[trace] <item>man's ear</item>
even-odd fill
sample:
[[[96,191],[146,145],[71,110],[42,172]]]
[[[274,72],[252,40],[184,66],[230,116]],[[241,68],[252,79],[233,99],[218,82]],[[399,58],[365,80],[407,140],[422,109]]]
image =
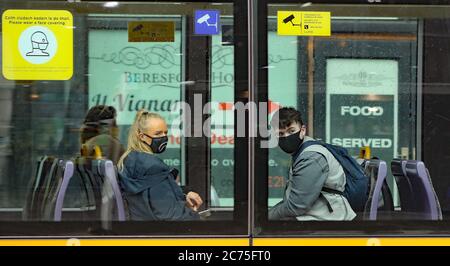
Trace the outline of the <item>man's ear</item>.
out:
[[[300,134],[301,132],[300,136],[301,134],[303,139],[305,137],[307,132],[307,128],[306,125],[302,125],[300,129]]]

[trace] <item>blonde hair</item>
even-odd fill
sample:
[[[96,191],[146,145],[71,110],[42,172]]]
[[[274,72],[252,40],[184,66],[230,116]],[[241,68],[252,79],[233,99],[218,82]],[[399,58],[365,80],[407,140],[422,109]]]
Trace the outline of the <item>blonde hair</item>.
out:
[[[148,128],[148,120],[157,118],[163,120],[165,119],[160,115],[156,113],[149,112],[144,109],[140,109],[137,113],[134,121],[129,130],[127,148],[123,155],[120,158],[117,164],[119,171],[122,171],[124,166],[124,161],[127,156],[133,151],[151,153],[153,153],[150,147],[139,138],[139,133],[146,131]]]

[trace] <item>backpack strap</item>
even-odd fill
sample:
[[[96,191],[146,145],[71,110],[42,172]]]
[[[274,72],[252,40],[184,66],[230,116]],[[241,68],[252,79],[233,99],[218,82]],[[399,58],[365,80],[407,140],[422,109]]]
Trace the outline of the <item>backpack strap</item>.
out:
[[[324,199],[326,203],[328,210],[330,213],[334,213],[332,212],[334,211],[330,203],[326,197],[321,193],[320,192],[319,197],[320,197]]]
[[[322,187],[322,191],[333,194],[337,194],[343,196],[344,194],[344,193],[338,190],[333,189],[325,187]]]
[[[313,145],[321,145],[320,142],[314,140],[310,140],[312,141],[303,142],[300,146],[298,150],[294,153],[293,152],[292,158],[293,163],[303,151],[307,148]]]

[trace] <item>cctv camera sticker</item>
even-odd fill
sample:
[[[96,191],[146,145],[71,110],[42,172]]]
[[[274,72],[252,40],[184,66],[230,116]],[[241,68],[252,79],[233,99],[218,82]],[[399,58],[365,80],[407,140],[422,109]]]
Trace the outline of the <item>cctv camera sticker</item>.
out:
[[[277,31],[278,35],[299,36],[331,36],[331,19],[330,12],[311,12],[289,11],[277,11]]]

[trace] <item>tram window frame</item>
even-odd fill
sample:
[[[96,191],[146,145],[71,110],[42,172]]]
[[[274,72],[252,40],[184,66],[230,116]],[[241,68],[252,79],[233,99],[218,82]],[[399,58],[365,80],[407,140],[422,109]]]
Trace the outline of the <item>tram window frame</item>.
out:
[[[248,170],[248,159],[248,139],[244,137],[237,137],[237,129],[235,125],[234,156],[235,160],[234,167],[234,208],[231,220],[207,220],[191,222],[186,221],[180,222],[173,221],[169,222],[163,221],[131,221],[119,222],[113,221],[109,225],[112,230],[105,230],[104,221],[83,222],[79,221],[50,222],[36,221],[17,221],[13,219],[20,214],[5,213],[6,220],[0,220],[0,237],[11,236],[43,236],[47,237],[56,236],[67,236],[94,237],[99,235],[130,236],[136,235],[149,237],[154,236],[163,237],[212,236],[216,237],[227,236],[247,236],[249,231],[248,220]],[[214,3],[231,5],[233,18],[234,60],[234,101],[246,104],[248,100],[248,51],[247,2],[236,0],[219,0],[212,2],[207,2],[199,0],[181,0],[176,3],[185,3],[186,13],[197,8],[210,7]],[[26,1],[22,2],[6,1],[0,7],[2,12],[8,9],[61,9],[71,11],[75,18],[79,15],[87,16],[90,12],[109,14],[114,13],[121,14],[120,8],[113,11],[99,7],[108,1],[95,1],[95,5],[89,6],[90,2],[42,1]],[[173,4],[171,1],[136,1],[132,3],[124,2],[124,5],[137,4]],[[78,33],[86,42],[83,46],[87,47],[87,38],[89,27],[85,25],[85,29]],[[83,66],[88,69],[86,59]],[[235,120],[238,112],[234,112]],[[127,13],[127,15],[140,15]],[[205,149],[210,149],[209,144]],[[194,7],[188,6],[191,3]],[[208,170],[210,166],[205,166]],[[74,41],[76,36],[74,32]]]
[[[265,139],[259,136],[255,138],[254,146],[255,162],[256,166],[253,179],[255,186],[255,207],[255,222],[254,237],[299,236],[303,237],[332,236],[342,237],[355,236],[365,236],[369,235],[376,236],[420,236],[424,235],[431,236],[445,235],[450,233],[450,220],[433,221],[415,220],[390,220],[370,221],[364,220],[342,221],[274,221],[268,220],[269,200],[268,181],[269,171],[268,167],[269,151],[260,145]],[[293,0],[262,0],[258,2],[256,19],[258,26],[257,40],[258,46],[258,62],[256,68],[258,89],[254,101],[259,102],[268,102],[269,90],[268,79],[269,75],[268,60],[269,43],[268,32],[268,13],[269,5],[295,5],[295,10],[299,10],[300,2]],[[309,8],[315,4],[321,4],[320,11],[326,11],[326,5],[340,6],[347,5],[382,5],[386,6],[401,5],[428,5],[430,1],[403,1],[395,0],[371,3],[355,0],[317,0],[308,2],[312,5],[304,5]],[[431,3],[437,5],[450,5],[450,1],[438,1]],[[417,144],[420,145],[425,141],[417,135]],[[426,69],[417,76],[425,77]],[[424,131],[424,124],[417,130]],[[259,121],[266,121],[260,117]],[[260,124],[260,127],[269,126]],[[422,111],[426,108],[422,105]],[[304,11],[315,11],[313,9]],[[416,82],[422,82],[423,79]],[[306,110],[301,108],[303,112]]]

